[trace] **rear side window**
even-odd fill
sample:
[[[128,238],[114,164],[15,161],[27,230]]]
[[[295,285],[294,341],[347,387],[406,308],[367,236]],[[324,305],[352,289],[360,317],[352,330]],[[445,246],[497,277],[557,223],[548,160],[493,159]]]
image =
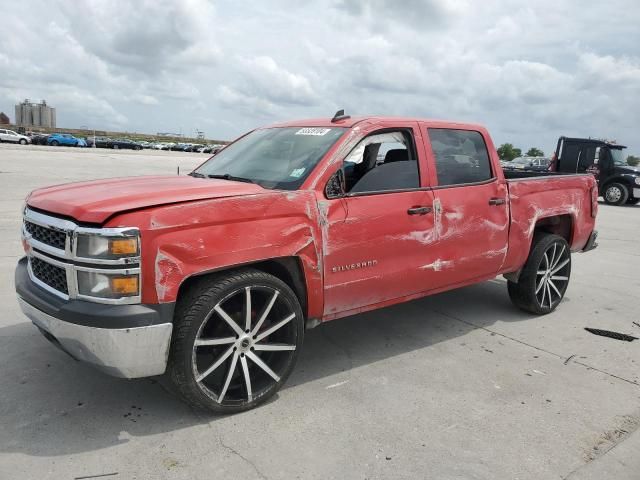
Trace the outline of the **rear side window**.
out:
[[[488,152],[482,136],[479,132],[463,130],[429,128],[428,132],[435,160],[438,183],[441,186],[480,182],[492,179],[492,175]]]

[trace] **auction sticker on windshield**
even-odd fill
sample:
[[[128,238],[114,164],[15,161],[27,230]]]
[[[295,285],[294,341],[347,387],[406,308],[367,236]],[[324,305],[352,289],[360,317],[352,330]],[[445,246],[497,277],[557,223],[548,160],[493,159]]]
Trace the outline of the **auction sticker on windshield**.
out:
[[[331,129],[327,128],[302,128],[296,132],[296,135],[304,135],[319,136],[323,136],[328,133]]]

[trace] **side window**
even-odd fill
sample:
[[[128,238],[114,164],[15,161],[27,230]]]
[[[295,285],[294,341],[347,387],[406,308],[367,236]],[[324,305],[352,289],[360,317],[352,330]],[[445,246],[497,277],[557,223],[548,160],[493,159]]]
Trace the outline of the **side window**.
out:
[[[392,131],[370,135],[363,139],[344,160],[344,168],[346,188],[347,193],[358,193],[417,188],[420,186],[418,163],[412,136],[408,131]]]
[[[585,172],[589,166],[594,165],[594,160],[596,156],[596,147],[592,146],[585,146],[581,151],[579,159],[577,168],[577,172]]]
[[[488,180],[492,178],[491,166],[487,149],[481,134],[475,131],[429,128],[428,132],[434,154],[438,181],[439,186],[479,182]]]

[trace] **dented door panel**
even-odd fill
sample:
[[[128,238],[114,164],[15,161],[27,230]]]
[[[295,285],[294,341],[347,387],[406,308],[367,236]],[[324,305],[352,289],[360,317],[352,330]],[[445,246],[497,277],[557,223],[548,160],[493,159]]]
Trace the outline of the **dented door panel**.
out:
[[[326,224],[322,227],[325,280],[325,315],[329,316],[408,295],[428,289],[429,276],[433,271],[424,268],[431,263],[430,256],[435,255],[433,224],[433,214],[413,215],[407,214],[410,208],[422,205],[432,206],[432,193],[428,190],[411,191],[353,197],[326,202]]]

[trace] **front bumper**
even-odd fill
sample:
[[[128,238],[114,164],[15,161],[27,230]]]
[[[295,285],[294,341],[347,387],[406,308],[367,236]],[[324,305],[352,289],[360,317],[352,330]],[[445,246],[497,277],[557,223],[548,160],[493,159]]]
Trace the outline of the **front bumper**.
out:
[[[85,362],[112,376],[127,378],[135,378],[159,375],[165,372],[169,352],[172,330],[173,304],[151,305],[102,305],[80,300],[64,300],[39,287],[28,276],[25,258],[18,263],[15,278],[19,304],[24,314],[34,323],[47,339],[77,360]]]

